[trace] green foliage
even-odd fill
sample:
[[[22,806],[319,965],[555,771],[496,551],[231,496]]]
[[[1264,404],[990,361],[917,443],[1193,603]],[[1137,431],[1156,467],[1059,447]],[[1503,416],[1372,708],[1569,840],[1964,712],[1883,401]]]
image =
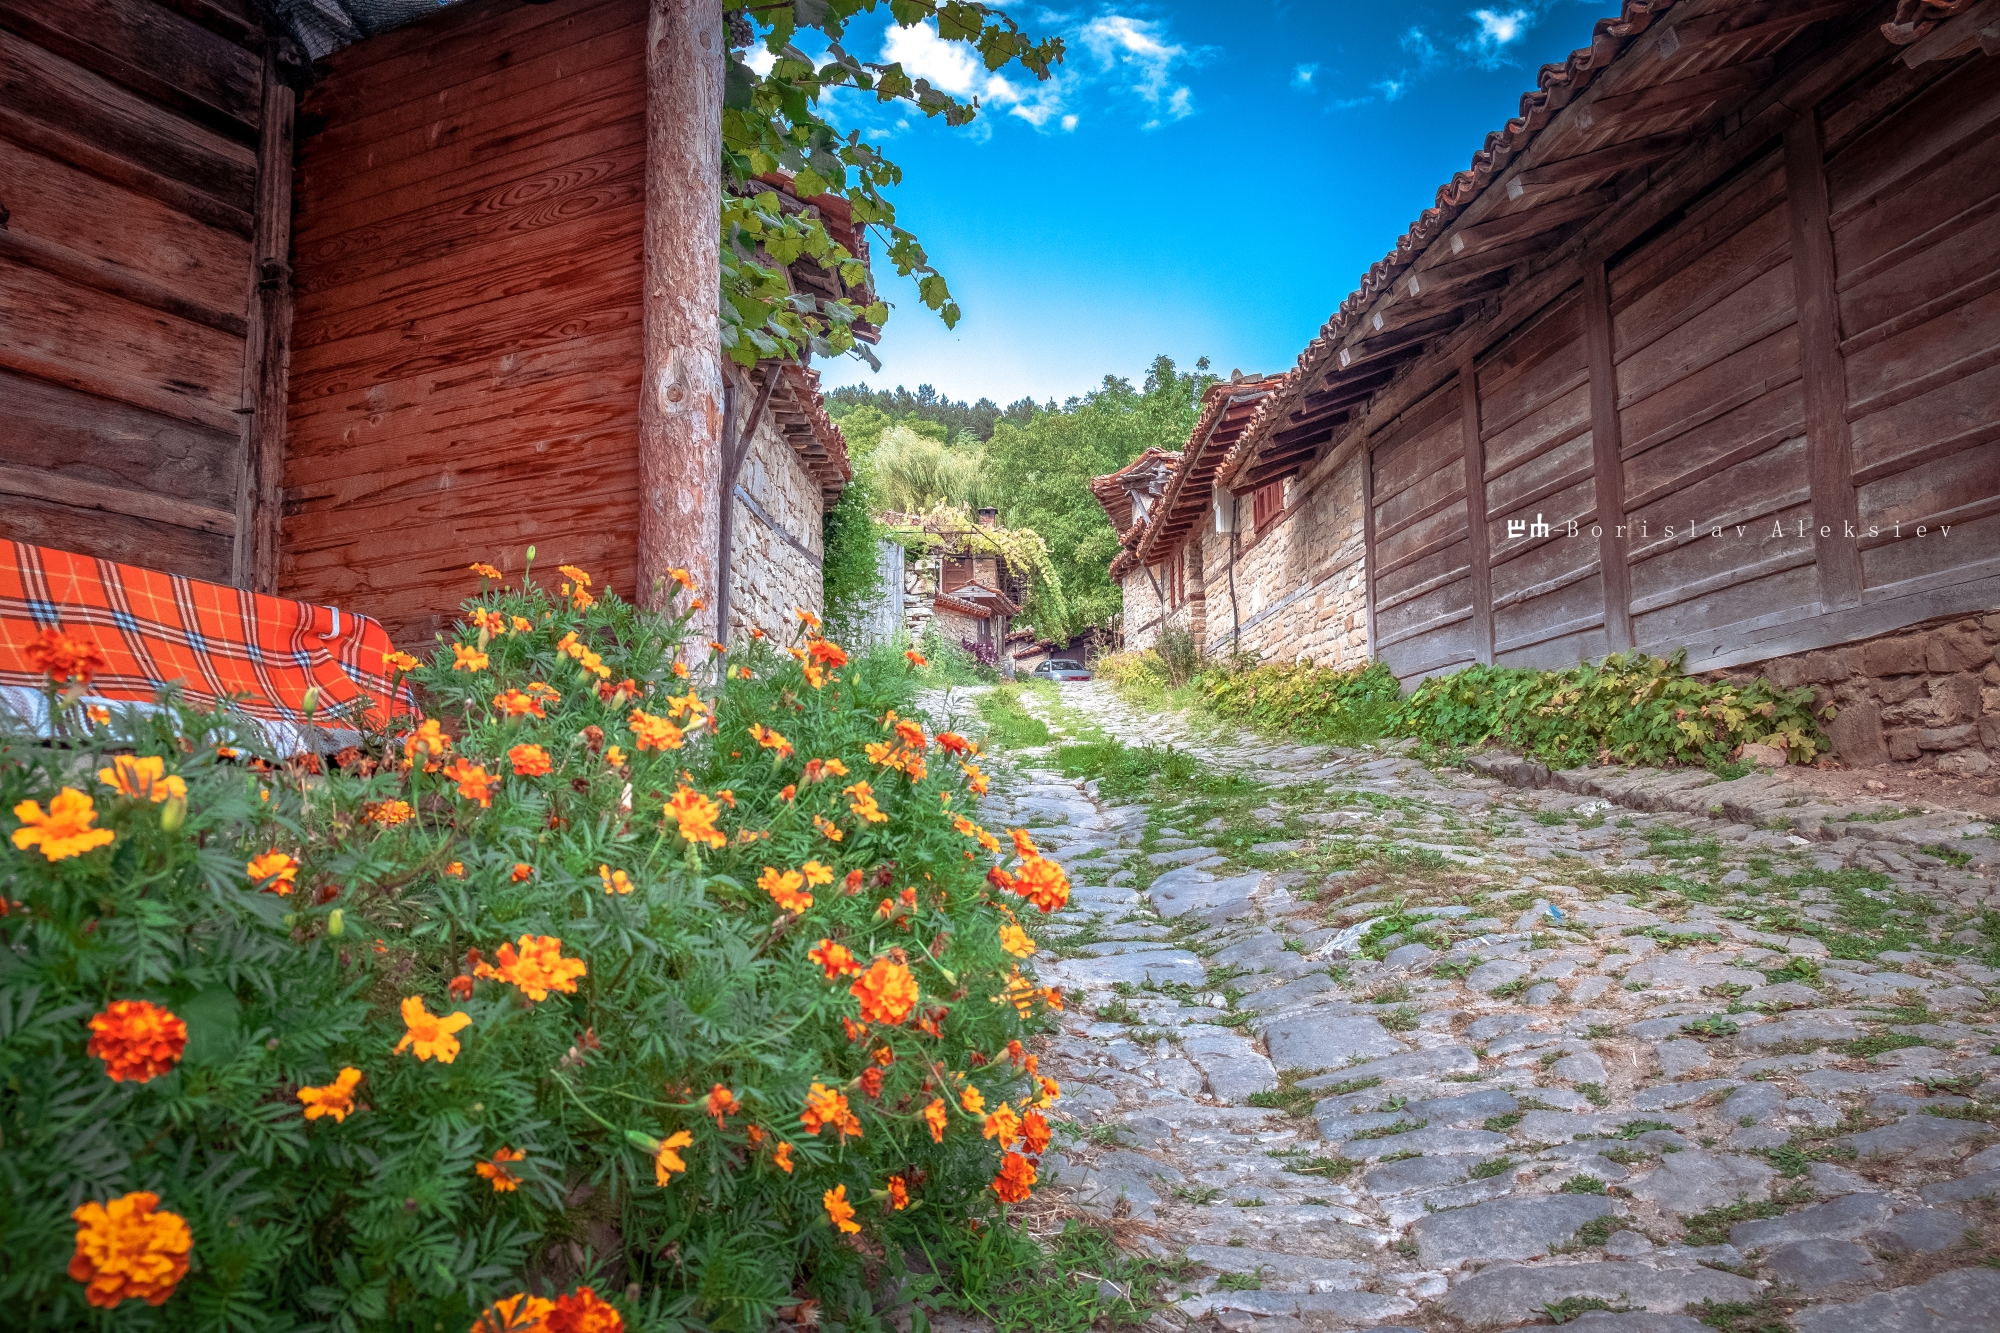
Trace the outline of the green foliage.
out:
[[[1245,670],[1215,669],[1203,677],[1200,688],[1207,705],[1220,715],[1266,729],[1283,729],[1304,739],[1349,745],[1373,742],[1387,731],[1400,698],[1400,687],[1386,665],[1378,662],[1356,670],[1340,671],[1299,663],[1259,665]]]
[[[1730,1228],[1741,1222],[1782,1216],[1792,1207],[1812,1201],[1815,1196],[1802,1183],[1767,1200],[1752,1200],[1742,1195],[1732,1204],[1720,1205],[1686,1218],[1684,1224],[1687,1244],[1699,1246],[1728,1244]]]
[[[1083,1333],[1093,1329],[1133,1327],[1145,1323],[1164,1283],[1185,1277],[1189,1266],[1185,1261],[1162,1261],[1125,1254],[1106,1230],[1070,1219],[1044,1249],[1018,1227],[951,1228],[920,1244],[925,1258],[948,1282],[932,1274],[912,1275],[923,1291],[916,1304],[934,1310],[954,1310],[989,1321],[995,1333]]]
[[[1027,711],[1021,701],[1022,686],[1017,683],[1002,683],[978,698],[977,705],[981,716],[989,728],[989,738],[1008,751],[1048,745],[1052,737],[1046,722]]]
[[[1753,742],[1784,746],[1795,761],[1806,762],[1828,747],[1812,709],[1812,689],[1780,690],[1761,679],[1746,685],[1702,681],[1681,673],[1679,653],[1669,660],[1638,654],[1612,654],[1601,662],[1555,671],[1476,665],[1422,682],[1399,710],[1395,731],[1445,746],[1472,748],[1494,741],[1563,767],[1596,762],[1721,764],[1738,744]]]
[[[69,1275],[75,1206],[150,1189],[193,1230],[192,1269],[157,1312],[127,1303],[119,1327],[463,1331],[496,1296],[594,1283],[639,1331],[763,1328],[776,1308],[808,1294],[849,1327],[875,1327],[865,1255],[831,1227],[822,1195],[842,1187],[875,1254],[928,1247],[965,1268],[974,1221],[989,1247],[1021,1243],[990,1191],[999,1152],[955,1099],[940,1143],[921,1114],[933,1096],[977,1086],[988,1105],[1026,1106],[1032,1087],[1004,1049],[1042,1024],[999,998],[1020,975],[997,933],[1005,918],[951,820],[971,805],[965,772],[936,750],[922,779],[872,763],[863,752],[911,702],[912,676],[898,655],[858,658],[815,689],[795,662],[764,645],[698,660],[686,685],[673,674],[686,622],[638,611],[608,594],[582,613],[533,586],[484,592],[474,607],[529,628],[490,635],[460,623],[412,678],[452,752],[494,779],[488,805],[395,736],[369,732],[334,765],[276,757],[236,715],[202,713],[167,695],[157,713],[124,712],[71,747],[0,732],[0,808],[85,789],[113,843],[61,861],[0,841],[0,1294],[15,1329],[96,1327]],[[149,1082],[114,1082],[87,1048],[89,1017],[128,998],[165,1006],[188,1024],[185,1057]],[[825,937],[891,969],[904,958],[921,995],[905,1022],[884,1018],[850,1040],[858,1000],[806,955]],[[549,937],[586,971],[539,999],[474,963],[525,937]],[[158,757],[188,788],[184,823],[91,777],[120,751]],[[470,1018],[450,1063],[396,1052],[408,999]],[[720,847],[693,843],[663,810],[683,784],[716,796]],[[814,860],[832,869],[800,916],[780,911],[758,878]],[[362,1072],[352,1114],[306,1121],[298,1089],[332,1083],[343,1066]],[[810,1131],[800,1118],[814,1082],[847,1097],[860,1137]],[[840,781],[808,782],[806,760],[838,757],[878,800],[884,821],[864,820]],[[275,848],[300,862],[289,897],[257,890],[245,865]],[[633,704],[689,728],[678,749],[638,749]],[[509,715],[490,701],[537,681],[554,686],[541,715]],[[474,1170],[507,1147],[520,1188],[502,1193]],[[683,1132],[685,1170],[657,1180],[656,1149]],[[539,745],[552,771],[518,772],[509,753]],[[484,647],[487,666],[455,671],[453,647]],[[910,1184],[907,1211],[885,1202],[891,1172]],[[790,750],[759,746],[752,725],[782,731]],[[719,1083],[739,1104],[711,1115],[706,1098]],[[602,656],[603,681],[577,659],[585,649]],[[792,1172],[773,1158],[779,1141],[792,1144]],[[814,814],[844,830],[829,841]]]
[[[1604,1181],[1596,1177],[1580,1174],[1572,1177],[1560,1187],[1560,1192],[1572,1194],[1584,1194],[1603,1195],[1607,1193],[1607,1187]]]
[[[884,530],[874,521],[874,493],[867,477],[858,473],[822,518],[823,560],[822,568],[824,617],[829,633],[839,637],[853,631],[878,596],[881,577],[880,541]]]
[[[944,433],[939,437],[956,442],[968,438],[983,442],[990,439],[998,422],[1003,418],[1017,425],[1026,423],[1040,408],[1032,399],[1022,398],[1003,409],[986,397],[970,404],[939,395],[933,386],[921,383],[914,393],[901,385],[895,390],[874,390],[862,385],[847,385],[826,393],[827,411],[848,431],[849,422],[866,414],[884,423],[903,422],[916,426],[934,426]],[[1056,410],[1052,400],[1047,410]]]
[[[1590,1311],[1609,1311],[1615,1309],[1610,1303],[1600,1298],[1587,1296],[1571,1296],[1555,1301],[1546,1302],[1541,1310],[1555,1325],[1562,1325]]]
[[[1468,1172],[1468,1179],[1486,1179],[1503,1175],[1512,1170],[1516,1163],[1512,1157],[1503,1156],[1475,1164]]]
[[[976,444],[951,445],[925,436],[909,425],[897,424],[885,429],[870,460],[871,478],[881,506],[898,513],[923,513],[941,505],[980,507],[993,503],[997,492],[988,474],[984,449]]]

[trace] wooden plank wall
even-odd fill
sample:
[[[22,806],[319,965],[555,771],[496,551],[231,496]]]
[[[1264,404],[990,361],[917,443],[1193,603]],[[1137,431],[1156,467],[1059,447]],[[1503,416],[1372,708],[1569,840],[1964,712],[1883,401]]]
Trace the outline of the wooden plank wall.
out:
[[[1620,224],[1638,239],[1562,258],[1570,290],[1525,318],[1512,310],[1417,364],[1399,416],[1371,429],[1369,482],[1375,649],[1405,681],[1479,661],[1555,667],[1633,646],[1663,654],[1686,647],[1692,666],[1740,663],[1858,639],[1938,616],[2000,606],[2000,60],[1977,55],[1911,69],[1869,28],[1852,40],[1880,44],[1872,66],[1766,136],[1710,155],[1714,178]],[[1486,543],[1469,541],[1468,513],[1484,516]]]
[[[297,281],[285,487],[283,590],[378,617],[401,644],[424,644],[472,587],[465,565],[481,559],[518,573],[526,546],[538,543],[537,564],[576,563],[630,597],[636,575],[637,457],[643,197],[645,0],[567,0],[545,5],[478,0],[340,52],[302,102],[295,254]]]
[[[289,163],[281,160],[260,192],[259,148],[268,88],[279,123],[291,96],[266,70],[266,36],[248,0],[74,0],[59,6],[33,0],[0,0],[0,442],[0,535],[214,580],[249,583],[255,575],[246,538],[254,522],[243,459],[256,433],[257,353],[249,348],[256,280],[252,243],[261,207],[281,213]]]

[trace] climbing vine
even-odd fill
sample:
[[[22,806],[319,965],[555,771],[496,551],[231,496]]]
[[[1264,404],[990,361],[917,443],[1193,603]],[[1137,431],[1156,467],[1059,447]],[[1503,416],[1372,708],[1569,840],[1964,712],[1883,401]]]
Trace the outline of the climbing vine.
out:
[[[943,551],[958,555],[997,556],[1011,572],[1029,583],[1023,617],[1041,637],[1062,637],[1068,614],[1061,581],[1044,538],[1032,529],[981,525],[966,507],[942,503],[921,514],[884,515],[888,537],[914,552]]]

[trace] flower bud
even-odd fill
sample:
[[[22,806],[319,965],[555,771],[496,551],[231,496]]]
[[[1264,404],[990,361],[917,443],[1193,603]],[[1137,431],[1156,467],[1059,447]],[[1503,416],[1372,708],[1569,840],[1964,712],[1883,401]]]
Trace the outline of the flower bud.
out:
[[[320,689],[315,686],[307,689],[302,697],[302,710],[308,717],[317,711],[320,698]]]
[[[282,915],[281,920],[282,924],[288,928],[296,926],[297,914],[293,912],[287,912]]]
[[[329,936],[338,938],[344,934],[344,913],[342,909],[335,908],[329,915],[327,922],[327,932]]]
[[[170,833],[178,831],[184,823],[187,811],[187,802],[184,796],[171,796],[162,805],[159,822],[162,830]]]
[[[649,1154],[654,1154],[658,1152],[661,1146],[658,1140],[638,1130],[626,1129],[625,1134],[629,1142]]]

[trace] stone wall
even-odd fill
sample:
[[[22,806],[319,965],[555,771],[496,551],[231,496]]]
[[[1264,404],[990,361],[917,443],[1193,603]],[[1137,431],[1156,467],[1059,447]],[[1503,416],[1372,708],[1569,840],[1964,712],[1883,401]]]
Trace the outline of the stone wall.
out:
[[[783,643],[789,642],[798,622],[793,608],[802,607],[818,615],[823,609],[822,492],[768,416],[760,425],[736,485],[753,503],[736,493],[731,546],[730,630],[732,639],[756,626]]]
[[[1840,758],[1853,767],[1877,767],[1890,764],[1930,768],[1961,776],[1980,776],[2000,771],[2000,612],[1977,617],[1950,617],[1848,645],[1769,660],[1716,674],[1741,681],[1763,675],[1782,688],[1812,685],[1819,706],[1836,705],[1839,716],[1825,725]]]
[[[1173,625],[1185,629],[1193,628],[1197,606],[1203,605],[1195,600],[1195,577],[1189,576],[1189,598],[1162,617],[1162,603],[1154,586],[1153,577],[1159,578],[1164,588],[1164,570],[1156,567],[1151,578],[1144,568],[1135,568],[1126,575],[1123,584],[1124,648],[1131,651],[1142,651],[1155,645],[1164,626]]]

